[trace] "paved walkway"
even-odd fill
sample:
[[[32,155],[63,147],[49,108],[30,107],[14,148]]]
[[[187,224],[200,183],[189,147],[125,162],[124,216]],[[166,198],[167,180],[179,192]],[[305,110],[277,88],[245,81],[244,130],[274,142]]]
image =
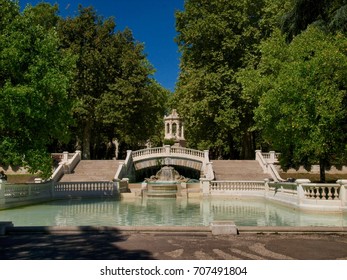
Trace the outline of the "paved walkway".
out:
[[[61,259],[72,260],[83,259],[94,260],[121,259],[126,260],[139,259],[200,260],[231,260],[235,259],[248,260],[285,260],[289,259],[308,260],[331,260],[340,259],[347,260],[347,234],[328,233],[242,233],[231,236],[213,236],[208,232],[151,232],[145,233],[119,230],[115,229],[109,230],[88,230],[83,227],[78,230],[41,232],[14,232],[0,237],[0,259],[15,260],[52,260]]]

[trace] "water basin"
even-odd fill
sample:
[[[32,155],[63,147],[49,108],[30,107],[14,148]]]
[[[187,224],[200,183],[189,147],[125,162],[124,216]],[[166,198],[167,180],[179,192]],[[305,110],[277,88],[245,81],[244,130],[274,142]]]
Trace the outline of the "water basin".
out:
[[[54,201],[47,203],[0,211],[0,221],[13,221],[15,226],[136,226],[208,226],[213,220],[233,220],[237,226],[347,226],[347,213],[309,213],[275,204],[262,199],[252,200],[224,198],[185,199],[137,198],[128,200],[97,199],[63,200]]]

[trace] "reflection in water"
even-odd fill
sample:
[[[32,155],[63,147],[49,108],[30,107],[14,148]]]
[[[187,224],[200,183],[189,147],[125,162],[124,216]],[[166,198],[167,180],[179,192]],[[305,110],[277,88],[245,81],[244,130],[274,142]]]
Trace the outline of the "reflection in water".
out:
[[[16,226],[40,225],[45,226],[76,226],[89,225],[94,226],[98,225],[103,226],[172,226],[176,225],[185,226],[206,226],[215,220],[232,220],[239,226],[347,226],[347,214],[335,213],[309,213],[271,203],[261,199],[252,200],[225,198],[183,199],[154,199],[139,198],[131,200],[103,200],[97,199],[67,200],[61,200],[43,204],[7,210],[0,211],[0,221],[13,221]]]

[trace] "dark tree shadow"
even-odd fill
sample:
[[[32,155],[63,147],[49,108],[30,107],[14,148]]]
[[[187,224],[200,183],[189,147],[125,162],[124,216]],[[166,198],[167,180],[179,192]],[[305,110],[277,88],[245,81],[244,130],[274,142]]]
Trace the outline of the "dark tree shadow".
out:
[[[40,227],[40,229],[37,228],[31,232],[25,232],[25,228],[21,228],[21,231],[9,230],[5,236],[0,236],[0,259],[5,260],[153,260],[154,258],[150,252],[142,250],[125,250],[121,248],[121,243],[129,237],[116,229],[100,229],[92,227],[78,227],[78,232],[68,231],[52,231],[48,228],[44,227]]]

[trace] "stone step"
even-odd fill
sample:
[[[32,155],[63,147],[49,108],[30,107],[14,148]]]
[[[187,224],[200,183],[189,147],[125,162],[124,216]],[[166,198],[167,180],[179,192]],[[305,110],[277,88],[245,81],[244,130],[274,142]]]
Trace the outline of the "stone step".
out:
[[[163,191],[167,192],[172,191],[176,192],[177,190],[177,185],[158,185],[148,184],[148,191]]]
[[[212,164],[215,175],[215,180],[263,180],[271,176],[268,174],[263,172],[263,170],[259,164],[256,160],[212,160]]]
[[[177,197],[177,193],[175,191],[175,193],[159,192],[144,192],[144,196],[150,198],[175,198]]]
[[[66,174],[61,178],[60,182],[68,182],[89,181],[112,181],[117,171],[120,161],[116,160],[83,160],[79,162],[72,174]]]

